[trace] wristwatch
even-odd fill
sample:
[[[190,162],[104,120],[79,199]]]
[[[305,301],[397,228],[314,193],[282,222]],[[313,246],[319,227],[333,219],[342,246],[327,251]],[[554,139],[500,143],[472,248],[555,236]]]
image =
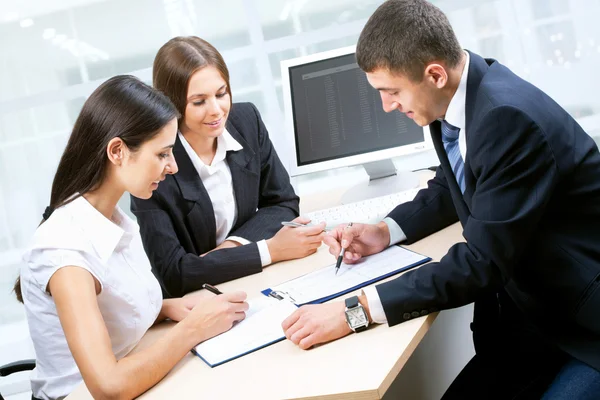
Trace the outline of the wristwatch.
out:
[[[364,308],[360,303],[357,296],[354,296],[349,298],[345,299],[345,306],[346,304],[345,312],[346,320],[350,328],[355,332],[360,332],[364,330],[368,327],[369,323],[368,317],[366,312]]]

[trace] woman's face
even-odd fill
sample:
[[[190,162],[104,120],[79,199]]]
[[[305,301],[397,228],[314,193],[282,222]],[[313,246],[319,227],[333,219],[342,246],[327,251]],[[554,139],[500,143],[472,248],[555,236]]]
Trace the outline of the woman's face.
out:
[[[125,189],[134,196],[143,199],[147,199],[152,196],[152,192],[158,188],[159,182],[164,180],[167,174],[175,174],[178,170],[172,151],[176,139],[177,131],[177,119],[173,119],[156,135],[151,139],[142,144],[138,150],[134,153],[128,152],[123,161],[121,172],[121,180]]]
[[[185,134],[189,132],[199,135],[205,138],[215,138],[222,134],[225,128],[225,124],[230,111],[230,96],[228,92],[227,84],[217,69],[212,66],[207,66],[195,72],[191,77],[188,85],[187,98],[187,102],[183,120],[181,124],[181,131]]]

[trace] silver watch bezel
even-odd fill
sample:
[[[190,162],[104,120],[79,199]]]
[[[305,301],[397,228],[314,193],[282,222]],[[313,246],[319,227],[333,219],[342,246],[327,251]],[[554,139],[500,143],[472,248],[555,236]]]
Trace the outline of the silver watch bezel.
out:
[[[352,308],[345,307],[345,316],[346,322],[352,331],[356,332],[356,329],[363,327],[367,328],[369,325],[369,319],[367,313],[365,309],[360,302],[359,302],[357,306]],[[350,310],[354,310],[357,309],[361,309],[366,321],[364,324],[361,324],[354,327],[351,324],[348,315],[348,311]]]

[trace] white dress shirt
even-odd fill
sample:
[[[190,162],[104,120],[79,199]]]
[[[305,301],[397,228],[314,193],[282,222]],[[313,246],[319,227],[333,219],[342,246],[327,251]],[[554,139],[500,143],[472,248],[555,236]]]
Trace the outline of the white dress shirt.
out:
[[[36,366],[31,375],[31,384],[33,395],[41,399],[63,398],[82,382],[82,377],[69,349],[56,309],[54,300],[47,290],[49,280],[58,269],[67,266],[74,266],[85,269],[93,275],[100,284],[102,290],[97,296],[98,305],[108,332],[115,357],[121,359],[130,352],[157,318],[162,306],[162,292],[158,282],[152,273],[150,263],[143,249],[138,225],[117,207],[111,221],[106,218],[83,197],[79,197],[70,203],[57,209],[35,232],[32,244],[22,257],[26,264],[21,269],[21,286],[29,328],[36,354]]]
[[[226,160],[226,151],[238,151],[244,148],[230,135],[229,131],[225,130],[217,139],[217,149],[211,164],[207,165],[203,162],[183,135],[179,132],[179,137],[183,145],[207,191],[213,207],[216,226],[216,242],[218,246],[226,240],[232,240],[244,245],[251,243],[247,239],[235,236],[227,236],[235,222],[237,218],[237,206],[235,200],[231,171]],[[271,263],[271,256],[265,240],[260,240],[257,244],[263,268]]]
[[[469,53],[465,51],[466,61],[457,90],[450,102],[444,119],[452,125],[460,129],[458,138],[459,142],[459,148],[463,161],[466,159],[467,150],[466,145],[466,120],[465,116],[466,108],[466,97],[468,73],[470,61]],[[378,323],[386,323],[387,321],[380,298],[375,286],[366,287],[364,291],[366,296],[373,322]],[[392,219],[388,217],[383,220],[388,226],[390,233],[390,246],[406,240],[406,237],[400,226]]]

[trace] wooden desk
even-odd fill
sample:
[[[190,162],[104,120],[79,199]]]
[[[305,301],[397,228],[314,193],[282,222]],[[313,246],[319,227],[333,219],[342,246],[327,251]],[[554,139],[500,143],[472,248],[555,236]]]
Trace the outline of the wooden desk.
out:
[[[210,368],[199,358],[191,353],[184,357],[162,381],[143,395],[141,399],[185,399],[189,398],[220,399],[380,399],[394,380],[437,316],[436,313],[391,327],[384,325],[374,326],[359,334],[352,334],[334,342],[305,351],[286,340],[214,368]],[[315,254],[305,259],[280,263],[267,268],[261,273],[218,285],[222,291],[245,290],[250,297],[260,295],[260,290],[332,263],[333,259],[324,246]],[[450,246],[462,239],[460,224],[455,224],[408,247],[413,250],[439,260],[447,251]],[[149,330],[134,352],[144,349],[172,327],[173,323],[163,323]],[[67,398],[71,400],[92,398],[86,388],[82,384]]]

